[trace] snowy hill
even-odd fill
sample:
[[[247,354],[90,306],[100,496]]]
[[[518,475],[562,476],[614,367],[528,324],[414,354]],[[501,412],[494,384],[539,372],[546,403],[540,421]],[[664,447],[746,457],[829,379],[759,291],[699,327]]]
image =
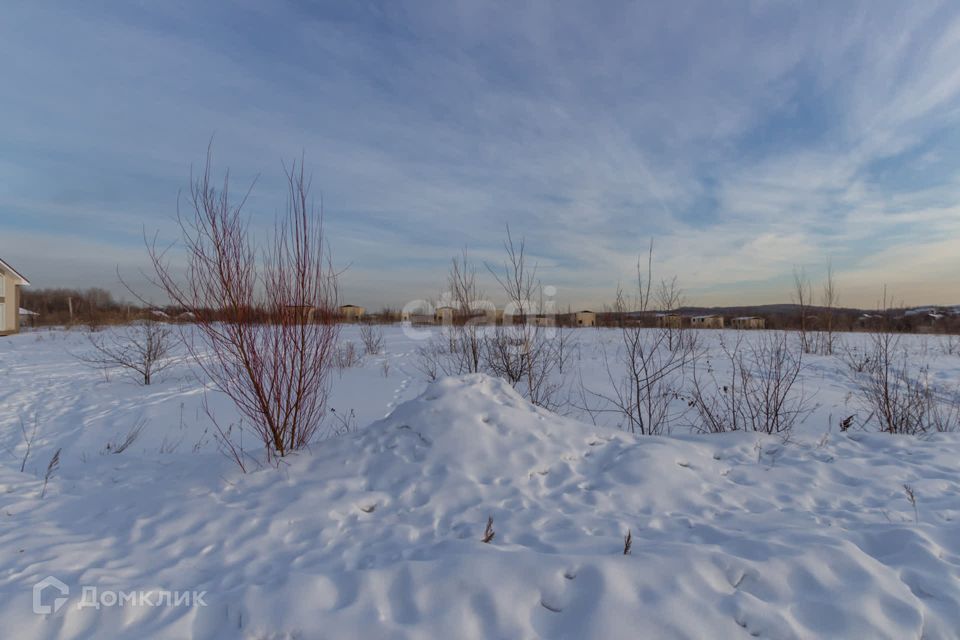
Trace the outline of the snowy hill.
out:
[[[401,638],[874,637],[953,637],[960,626],[960,513],[959,442],[955,435],[915,439],[858,433],[790,442],[748,434],[645,438],[579,423],[533,407],[500,380],[478,375],[443,380],[355,435],[328,441],[280,465],[244,475],[204,463],[202,455],[180,459],[127,466],[118,455],[89,461],[89,482],[66,482],[41,501],[38,479],[6,464],[2,468],[4,526],[0,543],[7,566],[0,580],[0,619],[20,637],[41,638]],[[201,590],[206,607],[80,607],[79,584],[108,589]],[[70,599],[59,612],[43,616],[31,612],[30,586],[50,574],[72,587]],[[902,485],[909,484],[919,498],[918,524]],[[480,541],[489,516],[496,534],[488,545]],[[623,555],[623,536],[632,531],[632,554]]]

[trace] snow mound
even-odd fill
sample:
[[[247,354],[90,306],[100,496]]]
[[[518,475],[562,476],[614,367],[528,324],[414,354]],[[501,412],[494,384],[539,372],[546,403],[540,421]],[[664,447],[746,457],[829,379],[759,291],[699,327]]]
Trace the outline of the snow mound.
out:
[[[56,509],[12,490],[14,472],[4,472],[17,529],[0,530],[0,549],[25,548],[20,568],[6,570],[0,585],[0,617],[23,637],[374,638],[678,638],[955,637],[960,624],[960,480],[955,467],[960,444],[954,435],[924,439],[835,434],[820,440],[787,442],[749,434],[677,438],[637,437],[572,421],[530,405],[501,380],[475,375],[441,380],[388,416],[351,436],[327,442],[274,468],[234,477],[211,488],[177,485],[145,495],[97,485],[97,492],[58,493]],[[29,613],[29,583],[52,573],[72,585],[205,590],[207,606],[188,609],[65,609],[46,618]],[[489,516],[496,534],[489,544],[480,541]],[[904,483],[916,491],[918,512],[905,497]],[[633,538],[631,555],[623,555],[623,538],[629,529]]]

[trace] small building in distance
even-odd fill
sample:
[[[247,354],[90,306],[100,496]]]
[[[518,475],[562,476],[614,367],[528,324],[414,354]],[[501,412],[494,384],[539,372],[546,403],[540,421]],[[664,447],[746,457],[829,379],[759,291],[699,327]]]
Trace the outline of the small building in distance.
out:
[[[596,325],[597,317],[595,312],[588,310],[582,310],[575,313],[574,318],[574,324],[578,327],[592,327]]]
[[[744,316],[742,317],[736,317],[731,320],[731,326],[736,329],[765,329],[765,319],[760,317],[752,316]]]
[[[691,319],[691,326],[694,328],[724,328],[724,319],[722,316],[714,315],[702,315],[700,316],[693,316]]]
[[[37,313],[23,308],[19,308],[19,319],[21,327],[32,327],[36,321],[36,318],[40,315]]]
[[[365,314],[365,308],[363,307],[350,304],[339,306],[339,311],[341,319],[348,322],[356,322],[361,320]]]
[[[457,311],[452,306],[441,306],[436,309],[434,313],[434,319],[435,323],[443,325],[452,325]]]
[[[657,326],[661,328],[678,329],[682,327],[683,318],[680,314],[674,313],[661,313],[657,315]]]
[[[556,316],[545,314],[537,314],[533,316],[528,316],[528,318],[532,320],[532,324],[539,327],[551,327],[556,326]]]
[[[425,301],[415,301],[402,308],[400,315],[401,322],[416,325],[430,325],[434,323],[434,314],[431,305]]]

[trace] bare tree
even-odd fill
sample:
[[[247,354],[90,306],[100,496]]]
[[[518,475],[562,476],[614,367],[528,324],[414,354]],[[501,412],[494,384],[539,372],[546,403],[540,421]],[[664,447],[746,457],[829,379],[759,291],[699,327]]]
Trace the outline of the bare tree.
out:
[[[188,214],[178,210],[178,220],[185,248],[186,272],[182,282],[155,241],[147,244],[158,283],[173,303],[197,319],[185,333],[186,343],[195,361],[217,389],[230,397],[242,415],[250,421],[270,454],[284,456],[307,445],[316,436],[326,413],[330,372],[334,366],[339,326],[336,321],[337,279],[325,241],[322,214],[310,197],[310,180],[305,174],[302,160],[286,170],[288,200],[285,214],[277,218],[272,237],[265,249],[258,248],[242,211],[250,191],[237,200],[231,198],[228,172],[219,188],[213,184],[210,149],[202,175],[191,178]]]
[[[154,377],[176,363],[176,359],[170,357],[175,342],[173,332],[167,325],[150,320],[140,320],[129,326],[102,333],[89,333],[86,338],[93,349],[91,353],[75,354],[77,359],[93,367],[102,369],[121,368],[132,374],[136,380],[144,385],[150,385]]]
[[[823,332],[821,336],[820,352],[825,355],[833,355],[835,347],[834,324],[835,326],[835,310],[839,300],[839,295],[837,291],[832,261],[827,262],[825,281],[823,285],[821,303],[824,308]]]
[[[793,274],[794,285],[793,292],[793,300],[799,309],[799,334],[802,351],[806,354],[811,353],[812,347],[808,332],[808,328],[809,320],[808,316],[813,294],[813,289],[805,270],[801,267],[799,270],[795,268]]]

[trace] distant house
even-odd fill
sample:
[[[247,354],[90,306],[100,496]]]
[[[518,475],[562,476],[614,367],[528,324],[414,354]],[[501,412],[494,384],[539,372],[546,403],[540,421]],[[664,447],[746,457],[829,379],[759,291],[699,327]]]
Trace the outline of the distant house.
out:
[[[30,285],[28,280],[7,263],[0,259],[0,336],[18,333],[21,325],[20,307],[21,293],[21,287]]]
[[[750,316],[745,316],[743,317],[736,317],[731,320],[731,326],[736,329],[765,329],[765,319],[760,317]]]
[[[361,320],[365,314],[365,309],[364,307],[348,304],[339,307],[340,316],[344,321],[353,322]]]
[[[452,325],[456,311],[453,307],[447,306],[441,306],[436,309],[434,313],[434,319],[435,323],[445,325]]]
[[[556,317],[553,315],[541,314],[537,314],[531,317],[527,316],[532,320],[532,324],[539,327],[551,327],[556,326]]]
[[[424,301],[416,301],[409,304],[402,309],[400,315],[402,323],[409,323],[417,325],[428,325],[434,323],[434,315],[429,304]]]
[[[661,328],[680,329],[682,326],[683,317],[679,314],[671,313],[662,313],[657,315],[657,326]]]
[[[691,319],[691,326],[695,328],[724,328],[724,319],[722,316],[714,315],[702,315],[700,316],[693,316]]]
[[[579,327],[591,327],[596,325],[596,313],[589,310],[582,310],[575,313],[575,325]]]

